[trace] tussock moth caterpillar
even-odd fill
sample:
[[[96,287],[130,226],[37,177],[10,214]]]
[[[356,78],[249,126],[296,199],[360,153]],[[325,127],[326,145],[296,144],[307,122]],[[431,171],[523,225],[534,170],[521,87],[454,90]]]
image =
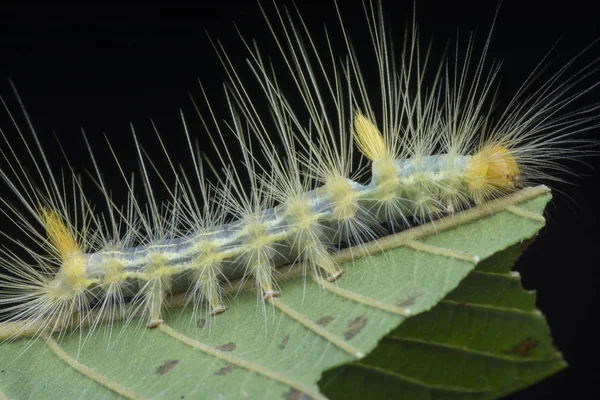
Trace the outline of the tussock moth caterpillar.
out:
[[[371,23],[378,53],[363,58],[342,45],[334,58],[322,50],[317,60],[303,26],[297,22],[293,30],[283,15],[290,37],[278,36],[292,71],[270,70],[268,59],[251,48],[250,65],[272,116],[257,112],[254,95],[245,91],[246,80],[238,80],[238,65],[229,64],[228,53],[219,52],[229,74],[228,103],[234,113],[224,125],[203,100],[203,93],[196,97],[199,112],[221,155],[212,157],[212,165],[233,165],[220,172],[216,190],[205,184],[199,155],[192,151],[194,171],[185,178],[180,174],[166,189],[170,204],[163,209],[155,192],[161,181],[151,178],[154,158],[147,159],[135,140],[135,158],[141,159],[142,173],[131,185],[127,171],[123,174],[133,198],[146,191],[146,198],[126,203],[109,201],[109,212],[102,217],[87,211],[91,204],[67,171],[64,184],[56,173],[53,183],[32,135],[24,133],[41,172],[31,169],[42,194],[33,193],[24,171],[5,169],[4,184],[18,189],[28,209],[9,214],[19,224],[18,216],[29,210],[32,223],[29,233],[40,245],[33,258],[48,269],[43,277],[7,253],[4,264],[14,276],[27,276],[32,302],[9,312],[10,318],[42,321],[33,334],[62,324],[101,323],[102,318],[86,322],[87,309],[97,302],[111,319],[112,313],[141,314],[145,325],[154,326],[163,318],[163,296],[178,286],[189,292],[191,305],[216,316],[227,307],[221,293],[221,281],[243,275],[256,282],[258,297],[267,300],[286,289],[278,284],[276,267],[300,256],[306,273],[314,273],[331,280],[343,279],[342,271],[329,257],[329,247],[348,242],[355,245],[379,235],[380,223],[387,223],[390,230],[412,225],[486,201],[521,186],[553,177],[539,167],[563,168],[556,158],[576,156],[580,144],[575,133],[595,127],[597,112],[593,106],[578,113],[565,112],[591,86],[586,75],[595,65],[548,74],[537,90],[525,92],[496,119],[487,118],[498,79],[493,63],[480,63],[476,55],[467,67],[467,57],[449,51],[448,62],[421,64],[416,59],[427,59],[425,49],[417,46],[416,32],[408,32],[405,43],[396,39],[396,65],[391,65],[391,43],[380,28],[379,14],[373,10]],[[356,146],[372,165],[372,182],[351,173],[357,171],[350,133],[354,133]],[[23,282],[6,280],[3,301],[10,306],[23,290]],[[92,175],[108,198],[113,182],[93,170]],[[375,78],[365,76],[363,64],[380,62]],[[75,199],[64,198],[62,184],[75,193]],[[198,266],[173,271],[182,263],[194,263]],[[17,165],[10,146],[5,154]],[[273,18],[273,29],[282,30],[277,19]],[[237,150],[229,150],[232,142],[239,142]],[[349,38],[355,44],[355,35],[350,27]],[[146,141],[136,126],[141,145]],[[291,31],[303,37],[301,44]],[[120,301],[129,296],[135,301]]]

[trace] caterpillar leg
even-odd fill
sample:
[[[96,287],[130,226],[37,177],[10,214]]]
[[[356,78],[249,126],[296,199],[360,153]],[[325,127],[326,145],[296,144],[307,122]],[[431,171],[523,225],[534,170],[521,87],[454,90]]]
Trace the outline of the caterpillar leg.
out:
[[[221,274],[219,268],[215,265],[201,265],[199,269],[195,272],[193,287],[194,307],[197,308],[201,301],[205,301],[208,303],[210,311],[209,312],[209,316],[215,316],[221,314],[227,310],[227,307],[223,304],[222,299],[221,283],[218,277]]]
[[[154,319],[150,321],[149,321],[147,325],[148,330],[149,329],[153,329],[161,325],[164,321],[163,319]]]
[[[287,212],[293,221],[292,225],[295,232],[294,239],[289,243],[298,254],[301,261],[304,265],[304,272],[311,271],[316,274],[319,270],[327,275],[327,280],[331,282],[336,280],[342,276],[344,272],[333,260],[331,256],[321,241],[326,235],[325,235],[323,226],[319,223],[318,216],[312,209],[312,204],[304,197],[294,198],[288,201]]]
[[[163,323],[162,312],[166,290],[163,286],[162,278],[155,278],[148,282],[148,284],[145,289],[144,300],[145,303],[143,313],[148,315],[148,322],[146,327],[150,329],[154,329]]]
[[[344,270],[340,268],[340,269],[336,271],[337,272],[332,275],[331,275],[326,279],[330,282],[332,282],[338,279],[344,274]]]
[[[257,261],[251,266],[252,274],[255,278],[256,282],[260,289],[264,300],[268,300],[271,298],[277,297],[281,294],[276,288],[273,277],[274,268],[270,262]]]
[[[211,312],[208,314],[211,316],[215,316],[221,314],[226,311],[228,307],[222,305],[218,305],[218,306],[212,308]]]
[[[280,294],[274,281],[274,277],[275,267],[273,263],[273,258],[276,253],[274,245],[277,239],[268,233],[268,226],[262,221],[251,218],[247,226],[248,238],[246,243],[247,249],[241,257],[242,262],[246,265],[246,276],[251,275],[254,277],[257,286],[259,287],[264,300],[279,296]]]
[[[147,271],[149,278],[141,291],[143,298],[144,307],[143,314],[148,316],[147,328],[152,329],[157,327],[163,323],[162,312],[165,302],[165,296],[170,290],[172,282],[170,274],[171,271],[168,266],[167,257],[159,253],[151,255],[151,261]]]
[[[308,261],[317,267],[312,269],[315,270],[318,268],[322,271],[325,272],[327,281],[332,282],[340,278],[343,274],[344,270],[338,266],[331,256],[323,246],[323,245],[319,243],[319,246],[312,250],[308,260]]]

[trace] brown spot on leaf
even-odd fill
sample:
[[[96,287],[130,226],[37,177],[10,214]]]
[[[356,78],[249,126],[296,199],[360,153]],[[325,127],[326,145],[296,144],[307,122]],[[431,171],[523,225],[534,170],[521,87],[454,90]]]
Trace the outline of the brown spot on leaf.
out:
[[[360,316],[351,321],[347,325],[347,329],[344,334],[344,338],[347,340],[351,339],[356,335],[361,332],[366,325],[368,320],[366,316]]]
[[[421,296],[421,295],[419,292],[418,294],[410,295],[404,299],[396,303],[398,307],[407,307],[411,306],[415,304],[415,300]]]
[[[161,366],[157,368],[156,373],[159,375],[163,375],[167,373],[176,367],[176,365],[181,361],[177,360],[166,360]]]
[[[221,368],[216,372],[215,373],[216,375],[225,376],[229,374],[229,373],[236,367],[230,364],[227,364],[227,365]]]
[[[511,352],[516,355],[520,356],[525,357],[529,356],[532,350],[539,345],[539,342],[534,340],[530,337],[527,337],[527,338],[520,342],[512,348]]]
[[[520,243],[520,247],[519,248],[520,254],[523,254],[527,249],[534,241],[537,236],[537,234],[530,238],[525,240]]]
[[[320,318],[316,323],[321,326],[326,327],[327,325],[333,321],[334,317],[332,316],[323,316],[325,317]]]
[[[285,336],[281,343],[280,342],[279,346],[278,346],[280,350],[284,350],[286,347],[289,340],[289,335],[286,336]]]
[[[205,327],[206,323],[206,319],[202,318],[198,320],[196,324],[198,328],[200,328],[201,329]]]
[[[311,398],[304,393],[294,388],[290,388],[290,390],[282,394],[282,398],[286,400],[307,400]]]
[[[216,348],[219,350],[226,352],[230,352],[236,349],[236,345],[234,342],[230,342],[228,343],[227,343]]]

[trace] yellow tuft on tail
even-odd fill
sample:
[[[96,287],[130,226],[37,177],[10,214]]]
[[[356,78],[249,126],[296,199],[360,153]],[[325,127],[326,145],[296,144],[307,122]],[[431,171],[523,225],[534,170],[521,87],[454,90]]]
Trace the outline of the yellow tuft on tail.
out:
[[[488,147],[483,149],[472,156],[465,172],[465,179],[469,190],[474,196],[476,200],[481,200],[488,195],[492,195],[496,192],[506,192],[514,190],[519,186],[520,172],[517,162],[513,154],[506,147],[497,145]]]
[[[383,159],[388,157],[388,153],[382,134],[374,124],[363,114],[358,110],[354,119],[354,131],[353,133],[354,139],[358,148],[366,157],[372,161]]]

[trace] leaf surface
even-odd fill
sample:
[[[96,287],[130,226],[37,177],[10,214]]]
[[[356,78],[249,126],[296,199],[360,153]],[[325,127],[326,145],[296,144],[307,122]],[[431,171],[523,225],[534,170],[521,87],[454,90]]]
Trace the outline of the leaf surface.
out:
[[[19,399],[36,398],[174,398],[324,398],[317,384],[324,370],[353,362],[343,373],[358,374],[356,365],[376,361],[378,368],[409,368],[397,372],[442,387],[468,387],[475,394],[499,394],[509,389],[490,389],[490,383],[476,378],[481,364],[499,369],[504,359],[493,365],[475,354],[459,354],[462,368],[454,368],[445,356],[455,346],[471,346],[479,352],[495,352],[514,349],[519,339],[542,343],[541,331],[548,331],[541,316],[531,319],[520,317],[538,315],[529,296],[524,296],[514,284],[506,289],[483,269],[491,263],[480,261],[532,237],[544,224],[541,214],[551,195],[545,187],[525,189],[508,198],[489,203],[485,209],[474,209],[383,239],[367,248],[372,256],[346,262],[344,277],[322,288],[309,277],[305,281],[291,268],[284,267],[282,274],[292,278],[281,283],[283,296],[270,303],[257,302],[256,291],[243,291],[228,300],[229,311],[214,318],[194,317],[191,309],[174,308],[159,328],[150,330],[131,324],[124,328],[116,323],[111,332],[97,328],[81,346],[87,327],[57,341],[53,337],[32,342],[25,339],[0,345],[0,388],[6,397]],[[468,306],[470,296],[480,300],[478,288],[486,287],[495,306],[513,309],[528,308],[524,312],[503,314],[493,310]],[[324,389],[326,394],[340,398],[359,394],[341,380]],[[549,344],[529,346],[523,345],[528,357],[556,357],[556,352]],[[478,339],[481,329],[491,334],[500,326],[511,333],[493,340],[494,347]],[[340,261],[359,257],[358,249],[337,254]],[[454,290],[467,275],[466,289]],[[411,387],[393,380],[399,391]],[[374,372],[361,371],[364,380]],[[531,379],[515,372],[525,383]],[[549,372],[535,374],[535,380]],[[469,386],[469,379],[478,384]],[[472,273],[479,261],[480,268]],[[357,361],[372,352],[365,360]]]
[[[320,383],[325,394],[332,398],[337,398],[360,399],[367,398],[394,399],[401,395],[413,399],[495,399],[530,385],[549,376],[566,367],[562,354],[553,347],[550,331],[543,315],[535,306],[535,293],[526,291],[522,288],[519,275],[510,269],[530,242],[526,241],[512,246],[484,260],[451,292],[431,310],[411,318],[383,338],[375,350],[362,360],[326,372]],[[535,212],[537,200],[519,206]]]

